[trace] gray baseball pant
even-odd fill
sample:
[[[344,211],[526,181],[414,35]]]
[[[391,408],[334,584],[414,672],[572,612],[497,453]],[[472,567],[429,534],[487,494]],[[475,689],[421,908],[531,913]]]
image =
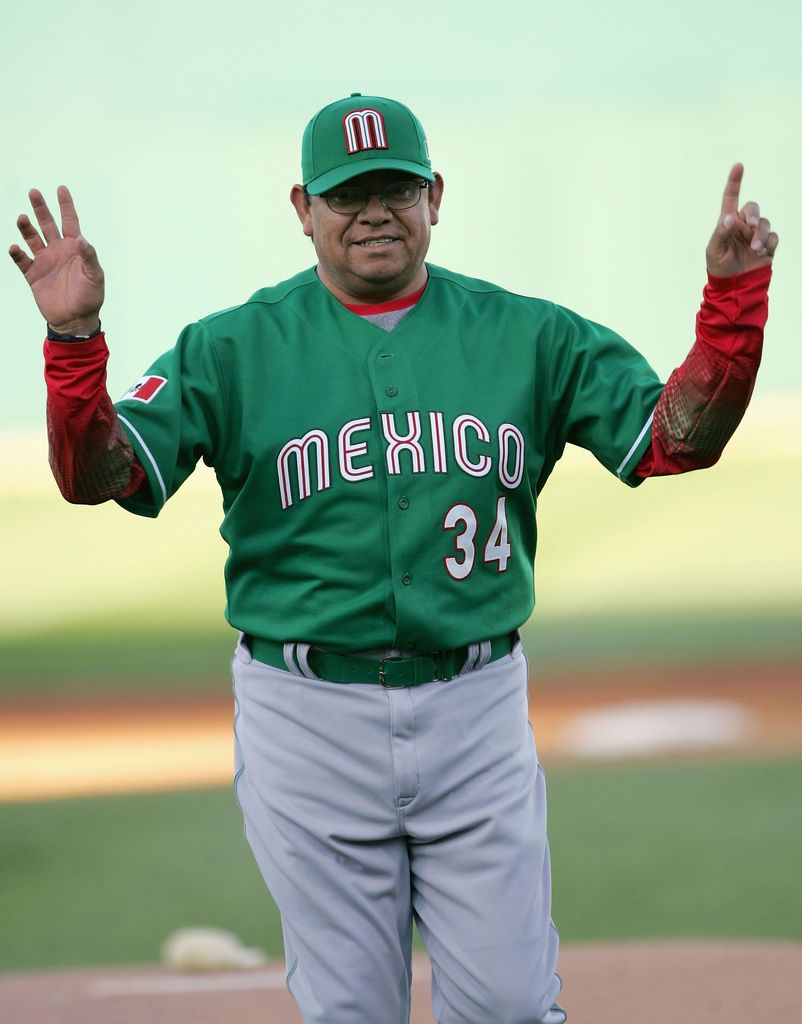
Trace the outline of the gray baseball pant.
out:
[[[545,1024],[564,1020],[563,1013],[552,1006],[562,983],[555,972],[559,939],[551,919],[545,783],[527,716],[527,665],[519,643],[511,655],[452,680],[393,690],[370,684],[341,684],[291,674],[255,661],[241,641],[232,662],[236,713],[236,793],[244,818],[246,836],[282,918],[289,989],[300,1008],[305,1024],[407,1024],[410,1010],[411,942],[414,917],[432,963],[432,1003],[438,1024]]]

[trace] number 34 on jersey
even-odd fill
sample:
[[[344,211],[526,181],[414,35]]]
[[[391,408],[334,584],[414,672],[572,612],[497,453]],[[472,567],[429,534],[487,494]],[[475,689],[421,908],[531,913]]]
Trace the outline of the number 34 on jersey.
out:
[[[480,526],[477,516],[472,507],[466,504],[459,503],[450,507],[444,516],[443,525],[444,530],[455,530],[455,554],[448,556],[444,559],[445,568],[453,579],[462,580],[469,576],[475,565],[477,554],[477,536]],[[511,553],[510,543],[509,545],[505,495],[497,498],[495,521],[483,546],[481,556],[484,563],[496,563],[497,572],[505,572]]]

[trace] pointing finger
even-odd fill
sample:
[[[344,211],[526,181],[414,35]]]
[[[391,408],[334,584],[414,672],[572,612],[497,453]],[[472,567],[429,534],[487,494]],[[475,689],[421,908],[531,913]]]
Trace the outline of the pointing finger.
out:
[[[39,190],[35,189],[31,189],[29,193],[29,197],[37,220],[43,235],[47,242],[57,241],[61,237],[60,233],[47,204]]]
[[[742,163],[736,163],[731,170],[724,191],[722,200],[721,211],[722,219],[729,214],[736,214],[738,210],[738,206],[741,182],[743,177],[744,167]]]

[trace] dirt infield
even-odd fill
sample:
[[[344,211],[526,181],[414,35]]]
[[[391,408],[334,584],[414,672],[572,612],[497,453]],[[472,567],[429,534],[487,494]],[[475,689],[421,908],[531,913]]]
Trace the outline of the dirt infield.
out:
[[[773,1024],[793,1024],[802,1018],[802,943],[657,943],[566,946],[561,953],[561,968],[567,983],[560,1001],[569,1013],[570,1024]],[[219,1024],[224,1020],[242,1024],[300,1024],[300,1016],[284,986],[283,966],[279,964],[267,969],[235,973],[192,975],[172,973],[160,968],[113,968],[0,975],[0,1004],[3,1020],[19,1024]],[[414,962],[412,1024],[434,1024],[429,1001],[429,963],[422,956]]]

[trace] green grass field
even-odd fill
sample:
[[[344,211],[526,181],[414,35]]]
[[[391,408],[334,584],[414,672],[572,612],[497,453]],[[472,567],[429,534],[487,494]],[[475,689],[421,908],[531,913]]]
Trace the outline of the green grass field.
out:
[[[565,941],[681,936],[802,938],[802,916],[798,880],[802,851],[802,821],[798,813],[802,761],[742,763],[648,764],[637,767],[554,768],[549,773],[550,829],[554,878],[554,915]],[[0,970],[155,961],[161,944],[171,930],[191,924],[230,928],[276,957],[282,952],[278,914],[261,881],[244,838],[233,794],[229,789],[0,806],[0,875],[3,881]]]

